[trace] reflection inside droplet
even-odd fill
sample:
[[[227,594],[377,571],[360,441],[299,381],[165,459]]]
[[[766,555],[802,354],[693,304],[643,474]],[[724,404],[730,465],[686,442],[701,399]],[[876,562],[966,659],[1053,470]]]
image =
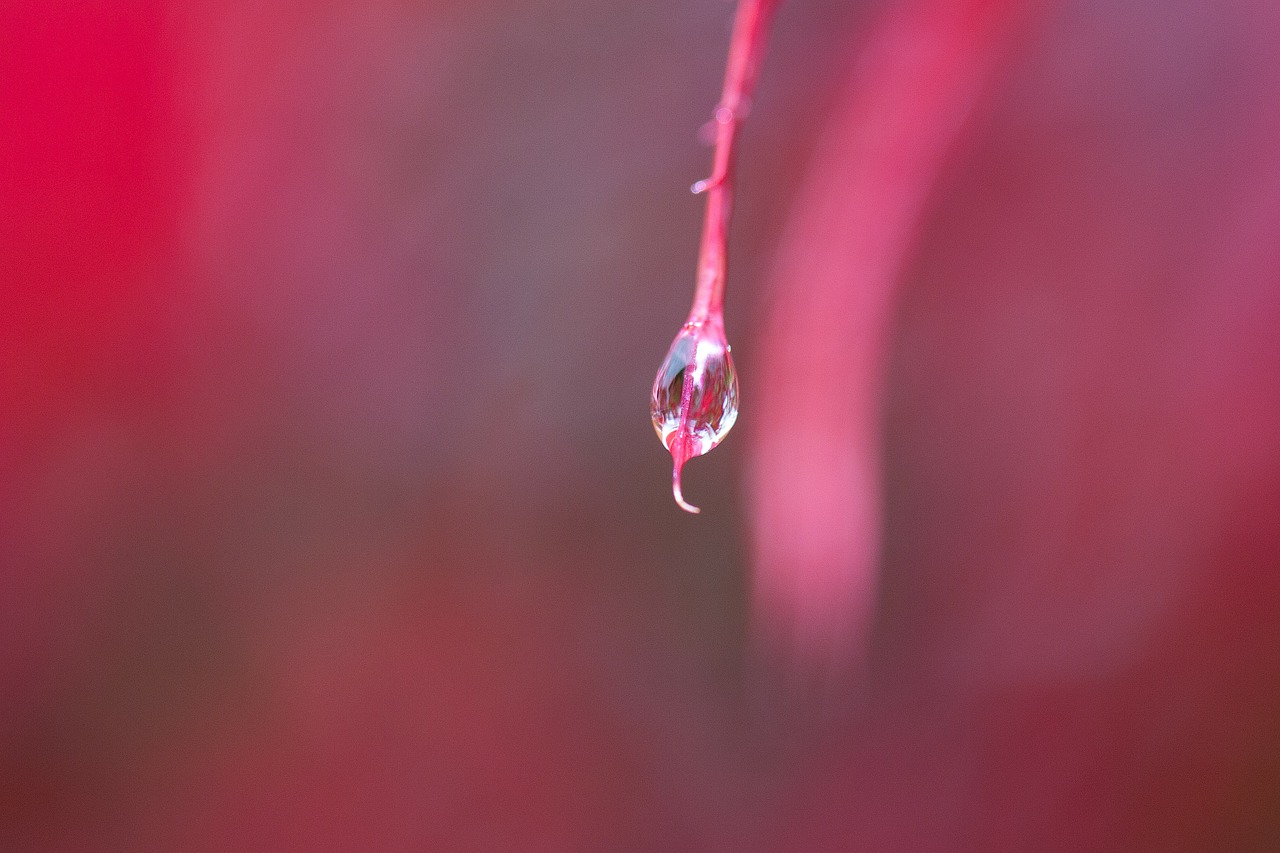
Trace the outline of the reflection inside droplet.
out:
[[[655,380],[651,402],[651,414],[655,430],[666,447],[676,453],[673,442],[682,431],[685,443],[685,458],[704,454],[719,443],[735,422],[738,410],[738,385],[729,347],[720,328],[714,324],[685,325],[675,339]]]

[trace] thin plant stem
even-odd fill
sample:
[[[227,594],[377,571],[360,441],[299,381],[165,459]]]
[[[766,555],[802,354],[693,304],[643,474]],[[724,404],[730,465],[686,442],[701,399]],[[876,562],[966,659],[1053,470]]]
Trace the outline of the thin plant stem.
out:
[[[714,112],[715,147],[712,176],[693,185],[692,192],[707,194],[707,201],[699,254],[695,295],[688,322],[699,325],[710,319],[722,322],[728,231],[732,210],[735,145],[739,128],[749,113],[770,24],[779,0],[741,0],[737,9],[721,98]]]
[[[772,14],[779,0],[741,0],[737,9],[721,98],[713,114],[715,145],[712,176],[693,185],[692,192],[708,194],[701,239],[694,299],[686,325],[677,336],[655,380],[651,409],[655,429],[669,449],[673,458],[672,489],[677,506],[694,514],[700,510],[683,499],[681,472],[686,461],[713,448],[732,426],[737,416],[737,383],[724,330],[723,313],[728,228],[731,216],[735,144],[739,127],[748,114]],[[673,394],[677,381],[681,383],[678,404]]]

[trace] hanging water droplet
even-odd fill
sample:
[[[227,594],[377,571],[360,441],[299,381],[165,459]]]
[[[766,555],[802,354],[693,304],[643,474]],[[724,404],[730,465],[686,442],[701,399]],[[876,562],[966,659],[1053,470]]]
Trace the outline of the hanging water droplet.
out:
[[[676,337],[655,380],[651,401],[651,415],[655,430],[674,458],[673,491],[678,503],[689,512],[699,511],[682,500],[680,487],[680,470],[687,459],[706,453],[721,441],[736,421],[738,410],[738,385],[729,347],[718,323],[692,323],[686,325]]]
[[[702,455],[719,443],[735,422],[738,411],[738,384],[729,348],[721,334],[707,334],[696,327],[686,326],[675,339],[655,380],[651,403],[651,414],[655,430],[666,447],[671,448],[673,436],[680,427],[683,417],[693,445],[691,456]],[[684,414],[683,398],[686,377],[692,385],[687,415]]]

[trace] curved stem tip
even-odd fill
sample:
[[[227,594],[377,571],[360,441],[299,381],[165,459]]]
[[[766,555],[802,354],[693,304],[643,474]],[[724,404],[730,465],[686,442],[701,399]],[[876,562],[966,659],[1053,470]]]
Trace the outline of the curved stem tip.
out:
[[[681,480],[682,469],[686,461],[691,457],[690,448],[692,437],[688,435],[685,429],[682,425],[674,437],[670,448],[673,460],[673,478],[672,483],[674,499],[678,506],[687,512],[694,514],[700,513],[700,508],[689,503],[683,498]]]

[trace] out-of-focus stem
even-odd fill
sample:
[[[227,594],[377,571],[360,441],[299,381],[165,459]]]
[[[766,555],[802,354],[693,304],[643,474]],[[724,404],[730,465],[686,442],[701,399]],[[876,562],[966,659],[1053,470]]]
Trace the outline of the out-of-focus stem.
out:
[[[694,193],[707,192],[707,202],[699,255],[695,295],[689,318],[689,323],[701,323],[710,319],[721,320],[725,284],[727,239],[732,207],[732,183],[736,137],[739,127],[749,112],[770,23],[779,0],[740,0],[736,15],[721,98],[714,112],[715,148],[711,177],[693,184]]]
[[[755,432],[748,477],[753,523],[755,620],[766,650],[824,680],[851,674],[866,665],[882,531],[881,408],[895,296],[937,179],[992,75],[1032,19],[1052,4],[1019,0],[893,0],[870,27],[799,189],[774,264],[773,315],[761,338]]]

